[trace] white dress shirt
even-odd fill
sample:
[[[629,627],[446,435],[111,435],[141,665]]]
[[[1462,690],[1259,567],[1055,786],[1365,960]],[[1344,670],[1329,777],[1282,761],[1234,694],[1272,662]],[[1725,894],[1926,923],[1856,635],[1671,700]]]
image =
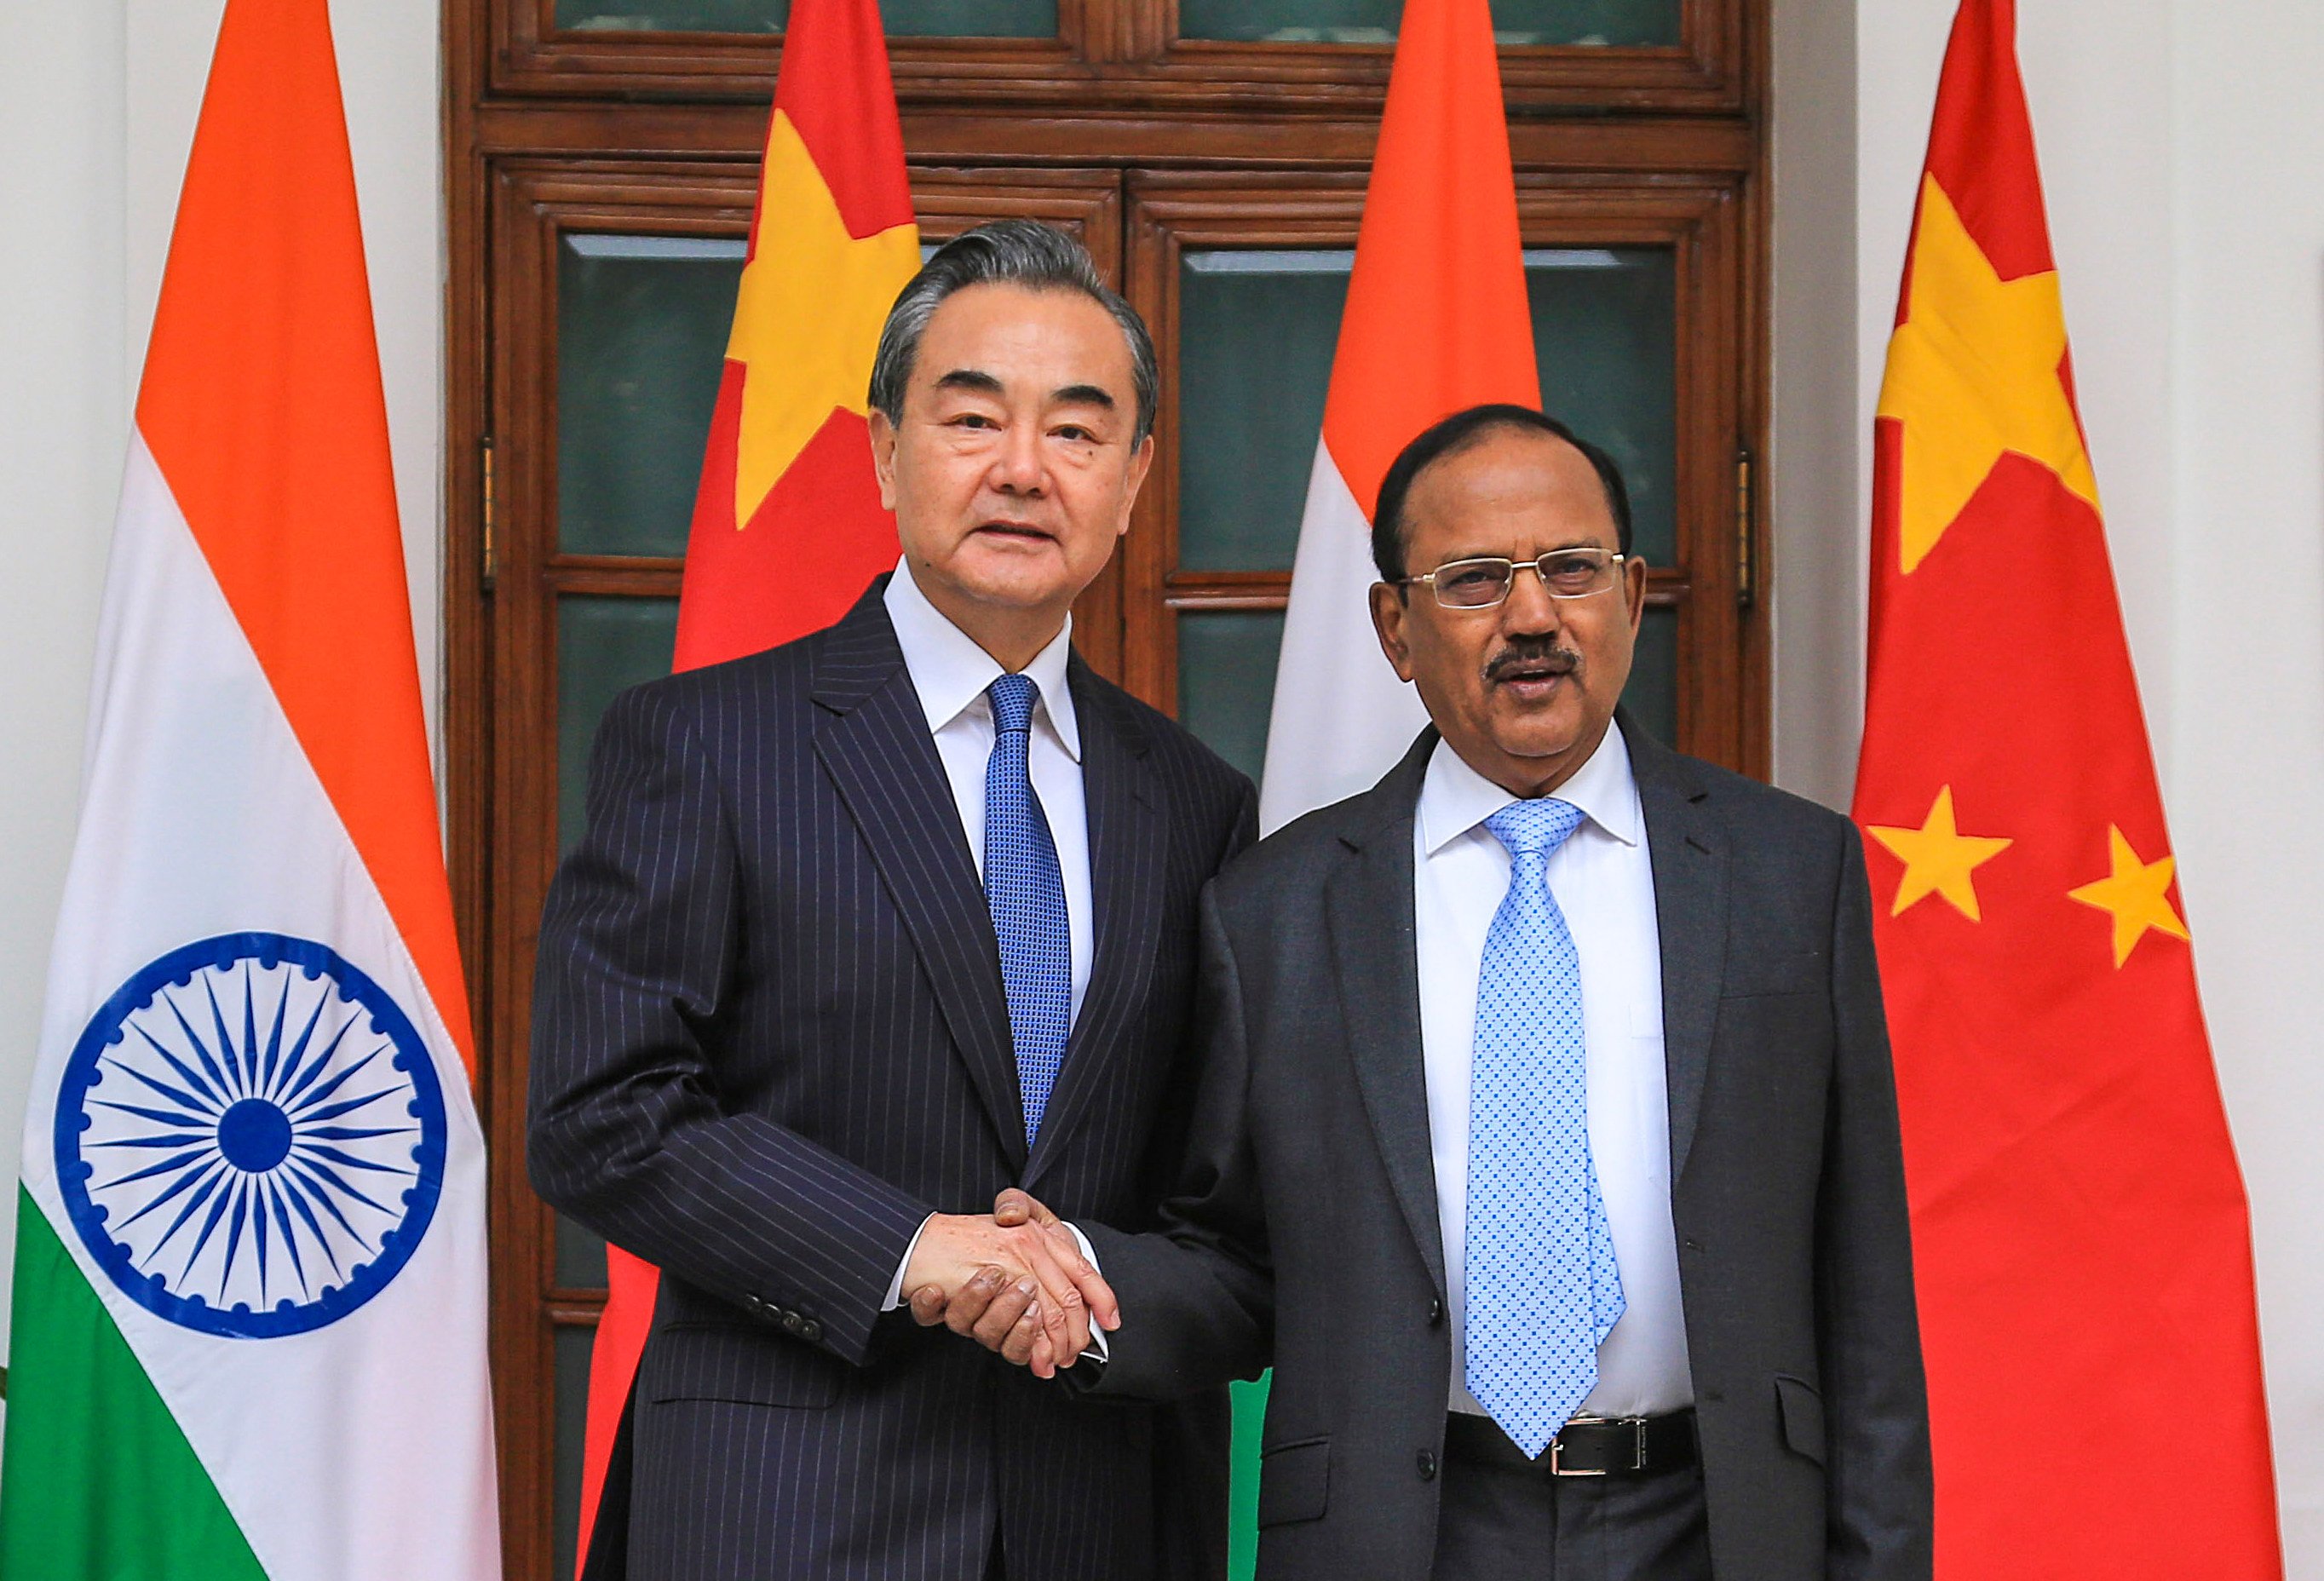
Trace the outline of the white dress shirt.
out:
[[[1618,728],[1610,728],[1598,750],[1554,795],[1580,808],[1585,818],[1547,863],[1547,879],[1577,947],[1582,981],[1589,1138],[1626,1299],[1626,1311],[1599,1349],[1599,1383],[1580,1408],[1583,1414],[1622,1416],[1662,1413],[1692,1404],[1670,1197],[1670,1151],[1657,920],[1647,836],[1629,756]],[[1509,887],[1510,856],[1483,821],[1517,798],[1480,775],[1440,740],[1426,769],[1415,823],[1416,954],[1425,1082],[1452,1336],[1451,1408],[1482,1414],[1464,1382],[1464,1259],[1471,1058],[1479,979],[1489,928]]]
[[[996,734],[987,688],[1004,673],[1002,666],[931,603],[914,581],[908,562],[899,561],[883,601],[946,775],[966,841],[981,878],[984,859],[985,777]],[[1089,980],[1093,955],[1093,905],[1080,737],[1067,676],[1072,626],[1069,615],[1061,631],[1022,670],[1038,688],[1028,742],[1028,775],[1050,829],[1061,872],[1067,915],[1071,970],[1070,1014],[1076,1021]],[[916,1234],[896,1272],[884,1304],[888,1310],[900,1306],[903,1275],[918,1241]]]

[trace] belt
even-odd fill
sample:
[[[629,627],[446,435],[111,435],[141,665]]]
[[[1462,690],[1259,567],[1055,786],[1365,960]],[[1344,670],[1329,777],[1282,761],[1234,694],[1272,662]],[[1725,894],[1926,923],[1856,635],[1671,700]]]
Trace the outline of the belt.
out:
[[[1569,1420],[1540,1458],[1528,1458],[1491,1418],[1463,1412],[1447,1413],[1445,1443],[1446,1458],[1556,1476],[1600,1476],[1660,1473],[1691,1465],[1698,1458],[1694,1412],[1692,1409],[1650,1417],[1578,1418]]]

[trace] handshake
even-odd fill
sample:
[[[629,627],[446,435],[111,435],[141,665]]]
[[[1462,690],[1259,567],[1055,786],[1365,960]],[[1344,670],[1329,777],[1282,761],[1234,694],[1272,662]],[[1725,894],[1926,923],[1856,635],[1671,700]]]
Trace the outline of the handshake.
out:
[[[902,1282],[913,1317],[923,1328],[942,1324],[1045,1379],[1071,1367],[1089,1346],[1093,1329],[1113,1330],[1120,1325],[1118,1302],[1069,1227],[1022,1190],[1010,1188],[998,1195],[991,1217],[937,1214],[929,1218],[908,1260]]]

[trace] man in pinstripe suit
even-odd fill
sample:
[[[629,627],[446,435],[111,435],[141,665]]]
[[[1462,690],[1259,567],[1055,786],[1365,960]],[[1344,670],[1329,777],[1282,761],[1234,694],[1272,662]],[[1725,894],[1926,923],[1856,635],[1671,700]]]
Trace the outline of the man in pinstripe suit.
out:
[[[1070,650],[1070,603],[1105,565],[1150,461],[1157,373],[1146,330],[1072,241],[1031,222],[998,222],[941,249],[899,298],[884,330],[872,388],[874,456],[904,560],[835,626],[788,647],[636,687],[607,711],[592,766],[587,835],[558,874],[542,926],[532,1048],[530,1171],[544,1198],[663,1269],[663,1283],[586,1573],[676,1581],[853,1576],[956,1581],[1217,1575],[1223,1566],[1224,1403],[1167,1407],[1073,1398],[1054,1377],[1113,1316],[1111,1293],[1068,1239],[994,1224],[984,1206],[1012,1184],[1092,1223],[1150,1224],[1185,1137],[1197,893],[1255,827],[1250,784],[1170,722],[1093,675]],[[1036,1363],[1029,1372],[911,1319],[908,1291],[931,1313],[973,1283]]]

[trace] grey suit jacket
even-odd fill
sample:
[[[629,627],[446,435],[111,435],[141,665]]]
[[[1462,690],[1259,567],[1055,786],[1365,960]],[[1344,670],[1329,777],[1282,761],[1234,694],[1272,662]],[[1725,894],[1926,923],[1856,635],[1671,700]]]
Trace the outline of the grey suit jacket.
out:
[[[1416,985],[1413,823],[1434,730],[1373,790],[1300,820],[1234,862],[1204,894],[1196,1026],[1205,1061],[1186,1164],[1156,1234],[1085,1226],[1125,1311],[1096,1391],[1158,1399],[1275,1367],[1262,1449],[1260,1577],[1425,1577],[1433,1553],[1451,1356]],[[1715,1574],[1754,1581],[1925,1581],[1931,1573],[1932,1476],[1897,1122],[1860,844],[1849,823],[1825,809],[1659,747],[1624,718],[1650,839],[1663,959],[1674,1218]]]

